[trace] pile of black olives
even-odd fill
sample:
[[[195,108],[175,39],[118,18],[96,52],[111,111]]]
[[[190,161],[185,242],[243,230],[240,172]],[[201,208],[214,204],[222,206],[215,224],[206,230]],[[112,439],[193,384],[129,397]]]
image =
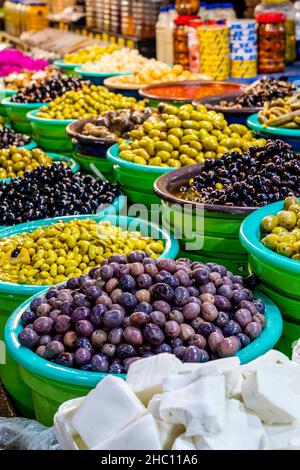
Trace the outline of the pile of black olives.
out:
[[[10,128],[6,126],[2,126],[4,127],[0,127],[0,149],[3,149],[12,146],[20,147],[21,146],[25,146],[30,141],[30,137],[26,135],[17,132],[11,128]]]
[[[102,181],[91,176],[78,173],[74,174],[70,168],[62,163],[46,167],[41,166],[34,170],[29,172],[25,172],[24,177],[17,179],[13,179],[10,183],[6,184],[0,182],[0,225],[13,225],[28,221],[49,217],[54,217],[67,215],[92,214],[106,204],[111,204],[115,198],[120,193],[117,185]]]
[[[252,147],[243,155],[236,152],[226,154],[219,159],[212,161],[206,161],[200,174],[181,187],[179,191],[180,197],[186,200],[203,203],[229,206],[252,207],[262,206],[282,200],[291,195],[300,196],[300,156],[292,151],[292,147],[280,140],[270,141],[262,148]]]
[[[76,91],[82,88],[82,81],[80,78],[73,76],[64,76],[57,75],[33,84],[25,88],[21,88],[18,93],[13,96],[11,100],[16,103],[46,103],[50,102],[56,98],[64,95],[67,91],[74,90]]]
[[[95,267],[86,275],[69,279],[65,284],[50,288],[46,293],[35,298],[23,313],[21,319],[24,329],[18,334],[21,345],[31,349],[43,358],[64,366],[89,371],[119,373],[126,372],[131,364],[139,359],[165,352],[174,354],[184,362],[202,362],[235,355],[241,349],[247,346],[261,334],[266,324],[265,305],[259,300],[254,300],[252,291],[246,288],[241,277],[234,275],[223,266],[213,263],[192,262],[188,259],[151,259],[144,252],[136,251],[126,255],[114,255],[103,261],[100,267]]]

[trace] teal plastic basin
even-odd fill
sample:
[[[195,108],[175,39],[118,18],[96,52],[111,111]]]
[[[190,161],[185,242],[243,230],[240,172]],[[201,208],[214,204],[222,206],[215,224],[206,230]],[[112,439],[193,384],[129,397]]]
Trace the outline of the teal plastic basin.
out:
[[[284,320],[289,323],[289,329],[287,332],[284,325],[283,336],[287,334],[290,340],[292,336],[296,339],[300,328],[295,328],[294,336],[292,330],[292,325],[300,325],[300,261],[290,259],[278,254],[267,248],[260,242],[261,237],[260,226],[262,219],[267,215],[274,214],[283,209],[283,202],[281,201],[264,207],[249,215],[241,225],[240,234],[240,241],[247,251],[249,256],[249,267],[250,271],[259,277],[259,287],[262,291],[266,292],[279,307],[283,315]]]
[[[122,190],[128,197],[132,203],[141,204],[145,205],[150,210],[152,204],[160,204],[160,198],[154,194],[153,188],[155,180],[162,174],[172,171],[174,168],[169,168],[141,165],[127,161],[119,157],[118,144],[116,144],[108,149],[107,156],[108,160],[112,163],[116,181],[120,184]]]
[[[8,320],[5,330],[5,343],[9,353],[18,366],[23,381],[31,391],[35,411],[37,420],[50,427],[53,422],[53,417],[59,407],[64,401],[86,395],[89,391],[108,374],[104,373],[87,372],[79,370],[71,369],[52,363],[40,357],[28,349],[21,346],[18,340],[18,335],[22,328],[20,321],[23,311],[27,309],[28,305],[35,296],[19,307]],[[260,337],[255,340],[248,346],[242,350],[237,354],[242,364],[251,361],[270,350],[278,340],[281,334],[282,328],[282,319],[278,309],[271,300],[259,292],[255,294],[266,303],[266,311],[267,325]],[[118,375],[123,378],[126,375]]]
[[[167,257],[176,258],[179,247],[178,242],[165,230],[137,218],[114,215],[103,215],[103,212],[95,215],[70,216],[45,219],[26,223],[0,230],[0,238],[11,236],[25,232],[30,232],[39,227],[46,227],[62,220],[66,221],[76,219],[82,219],[91,218],[97,221],[106,220],[123,228],[135,230],[138,228],[147,232],[151,229],[151,235],[155,238],[162,238],[165,242],[165,249],[161,257]],[[23,285],[0,281],[0,301],[1,305],[0,318],[0,326],[2,329],[2,333],[6,322],[9,316],[20,304],[33,295],[40,295],[41,292],[51,286],[43,286]],[[28,417],[33,411],[31,395],[26,386],[23,387],[23,379],[20,378],[20,374],[15,362],[8,357],[6,364],[0,366],[0,377],[5,387],[18,405]],[[121,196],[118,201],[115,201],[116,211],[121,209],[125,199]],[[0,340],[2,340],[3,336],[0,328]],[[114,209],[111,208],[111,214]]]
[[[50,151],[60,153],[60,152],[67,153],[71,153],[73,148],[71,138],[67,135],[66,128],[69,124],[76,120],[66,120],[44,119],[37,116],[38,110],[27,113],[27,117],[32,127],[32,134],[34,139],[41,148],[46,151]]]
[[[14,130],[15,130],[24,134],[32,135],[32,128],[29,120],[27,116],[29,111],[36,110],[44,105],[43,103],[32,103],[28,104],[20,103],[15,103],[11,101],[11,98],[5,98],[1,104],[6,110],[8,118]]]
[[[74,152],[73,155],[74,160],[78,162],[81,168],[86,172],[95,176],[99,176],[99,171],[109,182],[115,182],[115,177],[112,163],[105,157],[99,157],[81,154],[77,152]]]
[[[59,68],[60,68],[64,75],[73,75],[77,76],[78,75],[75,71],[75,68],[80,66],[80,64],[72,64],[66,63],[62,60],[56,60],[55,62],[54,60],[54,65]]]
[[[288,129],[277,127],[264,127],[262,123],[260,123],[258,118],[258,114],[254,114],[247,119],[247,126],[254,131],[258,136],[269,139],[280,139],[292,146],[295,151],[298,152],[300,151],[300,130],[294,129]]]
[[[123,72],[99,73],[82,70],[82,66],[78,66],[80,67],[76,67],[74,71],[84,79],[90,81],[94,84],[98,86],[103,85],[106,78],[123,75],[132,75],[132,73],[130,72]]]

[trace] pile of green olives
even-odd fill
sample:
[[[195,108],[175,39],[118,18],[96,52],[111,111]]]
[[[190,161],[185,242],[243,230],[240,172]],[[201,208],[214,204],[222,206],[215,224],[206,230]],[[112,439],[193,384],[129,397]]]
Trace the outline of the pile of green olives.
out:
[[[121,109],[144,109],[144,101],[137,103],[136,99],[132,97],[128,97],[111,92],[106,88],[102,86],[91,85],[90,87],[85,86],[79,91],[68,91],[62,96],[57,98],[49,103],[49,105],[40,108],[37,114],[38,117],[47,119],[68,120],[75,120],[97,116],[106,111]]]
[[[189,103],[180,107],[176,107],[165,103],[160,103],[158,107],[159,115],[148,118],[140,129],[131,131],[129,143],[123,140],[119,140],[119,156],[128,161],[143,165],[180,168],[180,167],[196,163],[203,164],[207,159],[211,160],[222,157],[226,153],[238,152],[241,154],[253,146],[263,147],[266,143],[266,139],[255,139],[254,135],[246,126],[239,124],[228,125],[223,114],[208,110],[202,105],[195,107]]]
[[[284,210],[279,211],[276,215],[269,215],[264,218],[261,223],[261,231],[265,234],[261,241],[268,248],[284,256],[300,261],[300,203],[296,197],[290,196],[284,200]]]

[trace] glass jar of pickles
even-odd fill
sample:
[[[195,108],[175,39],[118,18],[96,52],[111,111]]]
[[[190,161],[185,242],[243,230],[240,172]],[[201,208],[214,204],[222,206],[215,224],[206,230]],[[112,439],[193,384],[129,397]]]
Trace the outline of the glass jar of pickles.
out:
[[[189,24],[191,20],[199,19],[196,15],[188,15],[184,16],[178,16],[174,22],[175,24],[173,40],[174,38],[174,64],[181,64],[185,68],[189,68],[189,57],[188,38]]]
[[[285,67],[285,26],[284,28],[285,18],[284,14],[276,12],[267,12],[257,15],[258,29],[258,69],[260,73],[273,73],[282,72]]]
[[[285,43],[285,60],[286,64],[290,64],[294,62],[296,58],[296,12],[295,8],[293,4],[290,0],[262,0],[260,4],[256,6],[255,10],[256,20],[259,13],[279,12],[285,14],[285,34],[286,38]]]

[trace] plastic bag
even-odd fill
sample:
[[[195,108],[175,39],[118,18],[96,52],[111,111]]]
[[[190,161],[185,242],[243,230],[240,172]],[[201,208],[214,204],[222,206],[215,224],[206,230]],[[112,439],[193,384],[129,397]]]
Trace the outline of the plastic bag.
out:
[[[0,418],[0,449],[11,450],[62,450],[56,438],[52,428],[48,428],[44,426],[36,421],[23,418]]]

